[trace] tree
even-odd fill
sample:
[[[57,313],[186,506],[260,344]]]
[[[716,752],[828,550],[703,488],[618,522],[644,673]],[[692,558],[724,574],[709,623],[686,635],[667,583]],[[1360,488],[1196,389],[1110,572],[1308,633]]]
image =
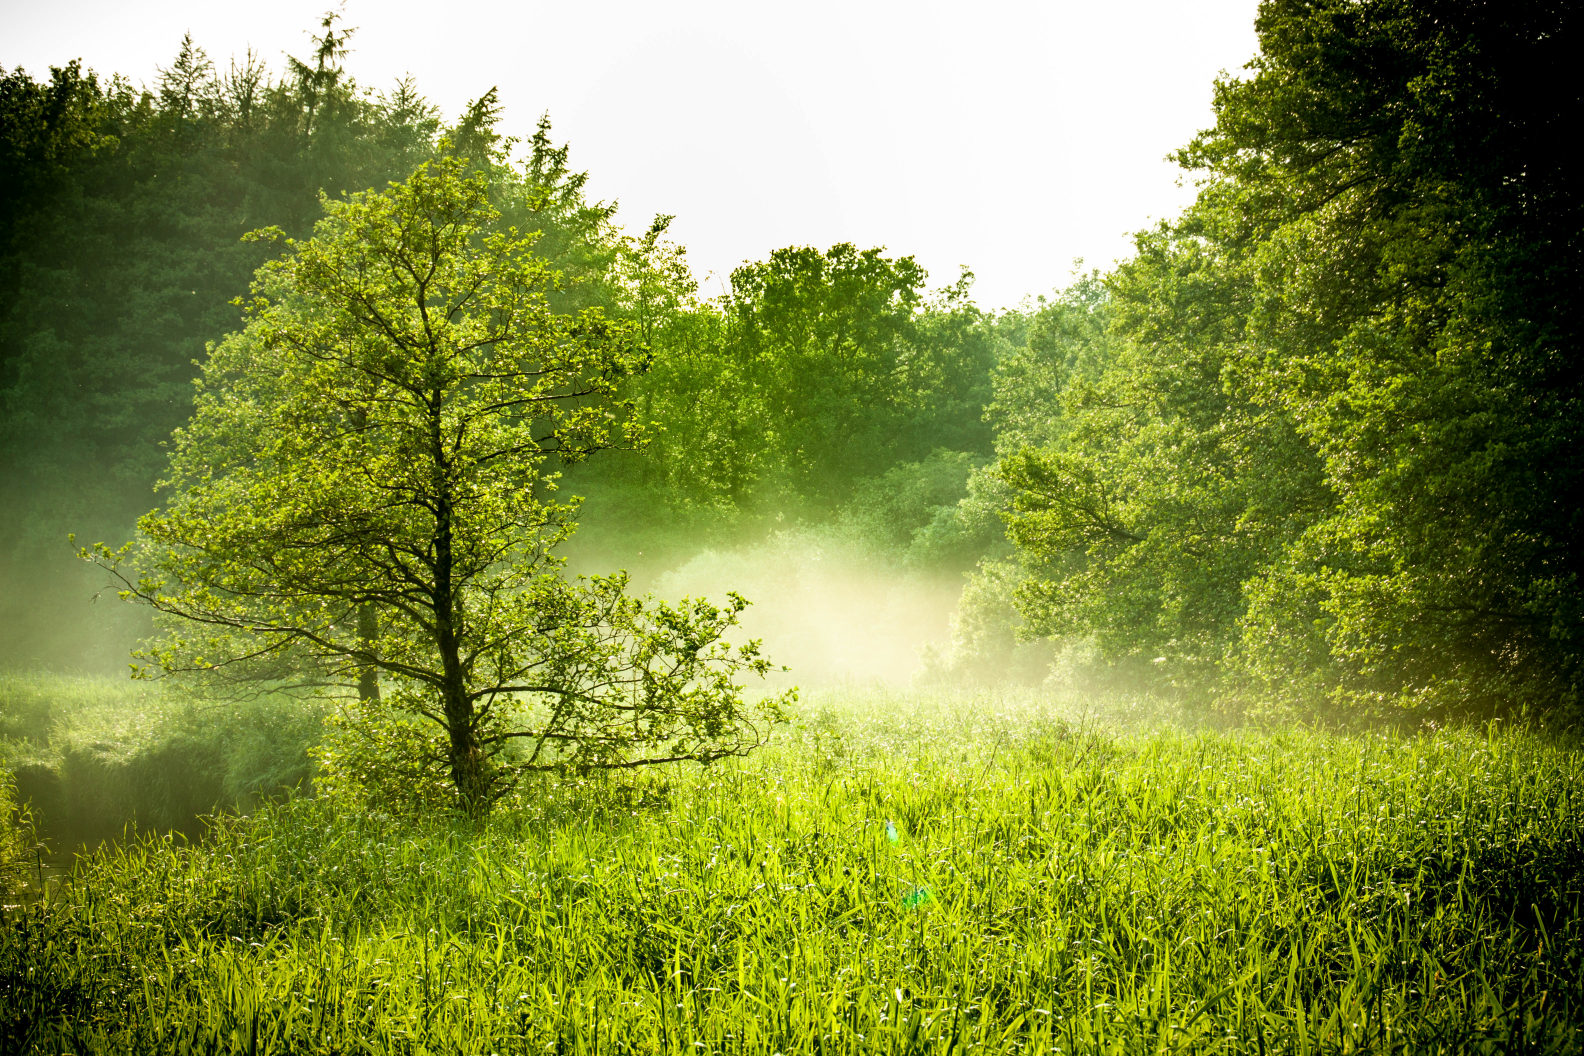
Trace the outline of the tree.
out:
[[[840,244],[823,253],[807,246],[776,250],[767,261],[744,265],[733,272],[727,305],[733,356],[749,392],[762,389],[782,471],[801,499],[814,503],[847,496],[855,479],[887,467],[894,459],[894,438],[905,407],[920,395],[920,379],[912,375],[915,317],[926,275],[912,258],[886,258],[880,249],[858,250],[851,244]]]
[[[662,480],[669,495],[717,509],[785,512],[789,506],[829,511],[863,492],[864,486],[901,463],[922,463],[941,450],[988,456],[991,435],[980,419],[996,345],[988,320],[968,302],[972,274],[926,298],[924,270],[912,259],[842,243],[822,252],[809,247],[788,247],[733,271],[730,292],[714,302],[698,304],[685,280],[686,264],[658,244],[659,227],[629,249],[629,297],[651,337],[656,366],[637,387],[639,399],[665,427],[647,460],[652,479]]]
[[[1091,631],[1112,653],[1141,648],[1215,668],[1264,699],[1377,713],[1405,707],[1420,715],[1501,711],[1521,705],[1565,715],[1584,695],[1579,507],[1581,392],[1578,345],[1581,200],[1565,131],[1578,125],[1581,96],[1566,77],[1577,19],[1570,5],[1534,0],[1499,5],[1438,0],[1266,0],[1258,20],[1262,51],[1246,77],[1217,84],[1216,123],[1180,154],[1181,162],[1208,172],[1196,204],[1177,221],[1140,240],[1140,255],[1109,279],[1115,357],[1093,385],[1061,389],[1058,414],[1003,416],[1001,475],[1014,490],[1009,521],[1029,574],[1022,596],[1030,623],[1045,632]]]
[[[1293,533],[1289,523],[1315,503],[1314,461],[1281,413],[1254,404],[1229,381],[1231,351],[1244,331],[1250,283],[1246,267],[1204,246],[1204,231],[1214,231],[1220,213],[1204,199],[1173,227],[1140,236],[1137,256],[1112,274],[1103,288],[1092,280],[1080,282],[1039,312],[1030,329],[1029,350],[1000,364],[992,410],[1002,441],[997,475],[1010,488],[1005,518],[1025,575],[1016,596],[1029,632],[1061,639],[1087,639],[1104,660],[1148,673],[1163,688],[1201,692],[1216,685],[1240,637],[1245,583]]]
[[[1565,497],[1581,488],[1580,240],[1584,211],[1569,135],[1584,114],[1567,58],[1578,50],[1576,6],[1539,0],[1498,4],[1421,0],[1267,0],[1258,20],[1262,51],[1250,77],[1217,85],[1217,123],[1183,152],[1183,162],[1209,170],[1211,187],[1241,197],[1244,222],[1220,233],[1221,246],[1245,242],[1258,277],[1246,338],[1236,353],[1237,386],[1252,399],[1287,414],[1321,461],[1335,503],[1251,589],[1250,657],[1272,685],[1289,681],[1295,634],[1320,637],[1298,652],[1326,654],[1339,700],[1354,705],[1489,711],[1523,703],[1539,710],[1577,708],[1584,686],[1579,506]]]
[[[284,676],[349,689],[376,674],[389,702],[431,721],[443,732],[445,764],[461,808],[478,817],[521,771],[620,767],[741,754],[760,742],[759,723],[776,720],[781,699],[746,705],[735,677],[769,670],[755,643],[735,646],[725,640],[745,602],[664,604],[627,596],[624,576],[563,579],[554,549],[575,530],[576,500],[560,501],[551,459],[570,461],[634,439],[616,387],[646,364],[630,328],[593,308],[562,316],[548,307],[554,273],[532,250],[532,237],[500,224],[485,173],[444,155],[388,189],[329,202],[312,238],[298,241],[268,230],[289,252],[259,269],[242,330],[209,347],[193,417],[173,438],[166,504],[140,520],[141,541],[116,551],[99,545],[85,555],[114,572],[130,597],[169,617],[167,633],[144,651],[152,669],[225,679]]]

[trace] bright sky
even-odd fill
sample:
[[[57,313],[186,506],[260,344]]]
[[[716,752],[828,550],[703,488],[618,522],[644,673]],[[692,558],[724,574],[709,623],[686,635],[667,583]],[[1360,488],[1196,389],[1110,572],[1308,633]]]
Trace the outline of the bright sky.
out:
[[[954,281],[960,264],[975,270],[977,303],[995,309],[1067,284],[1076,258],[1101,268],[1130,253],[1132,231],[1177,213],[1193,196],[1165,155],[1211,122],[1212,80],[1223,70],[1235,73],[1254,55],[1256,0],[955,0],[813,0],[776,4],[739,0],[536,2],[350,0],[341,9],[354,34],[348,71],[364,86],[385,90],[404,72],[452,120],[470,100],[498,86],[508,133],[526,138],[546,110],[596,198],[619,200],[624,225],[639,232],[656,213],[676,214],[671,233],[685,246],[706,294],[720,293],[732,268],[783,246],[850,242],[915,256],[938,286]],[[0,65],[44,79],[49,67],[80,57],[88,68],[151,85],[188,31],[221,70],[251,47],[278,73],[287,53],[309,57],[311,33],[334,1],[55,0],[48,4],[5,0]]]

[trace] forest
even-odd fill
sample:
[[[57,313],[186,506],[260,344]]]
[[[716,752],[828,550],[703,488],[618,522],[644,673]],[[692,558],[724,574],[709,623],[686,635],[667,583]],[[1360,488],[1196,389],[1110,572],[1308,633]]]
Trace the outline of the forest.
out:
[[[1584,587],[1579,566],[1584,429],[1578,331],[1584,209],[1568,143],[1584,117],[1572,67],[1576,12],[1552,1],[1264,0],[1254,62],[1215,83],[1214,122],[1174,155],[1198,193],[1183,214],[1137,233],[1131,258],[998,312],[975,306],[972,271],[942,278],[883,247],[790,245],[740,267],[708,297],[663,216],[637,219],[598,199],[546,114],[526,141],[510,139],[493,89],[448,119],[408,80],[380,92],[355,80],[346,24],[327,14],[308,54],[273,70],[251,55],[222,69],[189,37],[148,87],[68,61],[45,75],[0,68],[0,1050],[23,1052],[1574,1052],[1584,1041]]]

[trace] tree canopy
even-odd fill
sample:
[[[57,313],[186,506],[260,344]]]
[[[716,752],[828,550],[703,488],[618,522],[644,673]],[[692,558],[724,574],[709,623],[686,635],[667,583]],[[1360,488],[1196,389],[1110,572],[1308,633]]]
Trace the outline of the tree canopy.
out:
[[[769,670],[756,645],[725,640],[745,602],[661,604],[629,597],[622,577],[564,578],[555,549],[575,528],[575,502],[558,499],[556,465],[633,439],[631,417],[616,396],[619,384],[646,364],[631,327],[594,307],[563,314],[549,305],[556,278],[527,233],[500,222],[486,171],[443,155],[386,190],[325,201],[326,214],[306,241],[264,230],[288,252],[259,269],[243,328],[209,348],[193,419],[174,434],[165,505],[139,521],[141,540],[120,551],[99,547],[89,554],[126,581],[126,594],[167,615],[167,632],[144,653],[155,667],[224,679],[289,679],[361,689],[433,722],[457,799],[468,812],[482,813],[516,773],[533,769],[604,768],[736,754],[756,745],[779,704],[746,705],[734,677]]]
[[[1201,659],[1222,696],[1318,701],[1378,712],[1405,705],[1420,714],[1484,711],[1522,701],[1541,709],[1573,708],[1579,701],[1579,531],[1580,409],[1578,329],[1580,199],[1559,131],[1578,125],[1580,93],[1560,80],[1577,21],[1567,5],[1272,0],[1260,8],[1261,52],[1248,75],[1217,86],[1216,124],[1181,152],[1182,163],[1206,173],[1197,202],[1179,221],[1140,237],[1138,257],[1110,277],[1108,314],[1117,345],[1098,382],[1060,381],[1062,431],[1007,451],[1002,472],[1016,490],[1010,526],[1029,563],[1024,599],[1036,626],[1108,640],[1115,655],[1158,649],[1165,660]]]

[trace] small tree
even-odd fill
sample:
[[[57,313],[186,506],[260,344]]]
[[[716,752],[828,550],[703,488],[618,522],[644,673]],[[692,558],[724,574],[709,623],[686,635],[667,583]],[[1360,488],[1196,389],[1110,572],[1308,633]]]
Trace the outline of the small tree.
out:
[[[325,203],[326,215],[306,242],[263,231],[290,252],[258,270],[244,328],[209,347],[192,420],[173,437],[167,503],[141,519],[139,542],[84,552],[122,581],[122,595],[166,613],[166,633],[145,648],[146,670],[297,680],[361,691],[437,723],[459,805],[479,817],[522,770],[610,768],[741,754],[761,742],[761,726],[778,718],[781,698],[745,705],[737,676],[770,669],[755,645],[725,641],[745,602],[667,604],[627,596],[625,576],[566,579],[554,549],[575,530],[576,500],[558,501],[552,460],[568,461],[635,438],[615,389],[646,363],[629,326],[593,310],[559,316],[545,302],[555,276],[531,250],[532,238],[502,225],[488,198],[488,178],[455,158],[441,157],[398,186]]]

